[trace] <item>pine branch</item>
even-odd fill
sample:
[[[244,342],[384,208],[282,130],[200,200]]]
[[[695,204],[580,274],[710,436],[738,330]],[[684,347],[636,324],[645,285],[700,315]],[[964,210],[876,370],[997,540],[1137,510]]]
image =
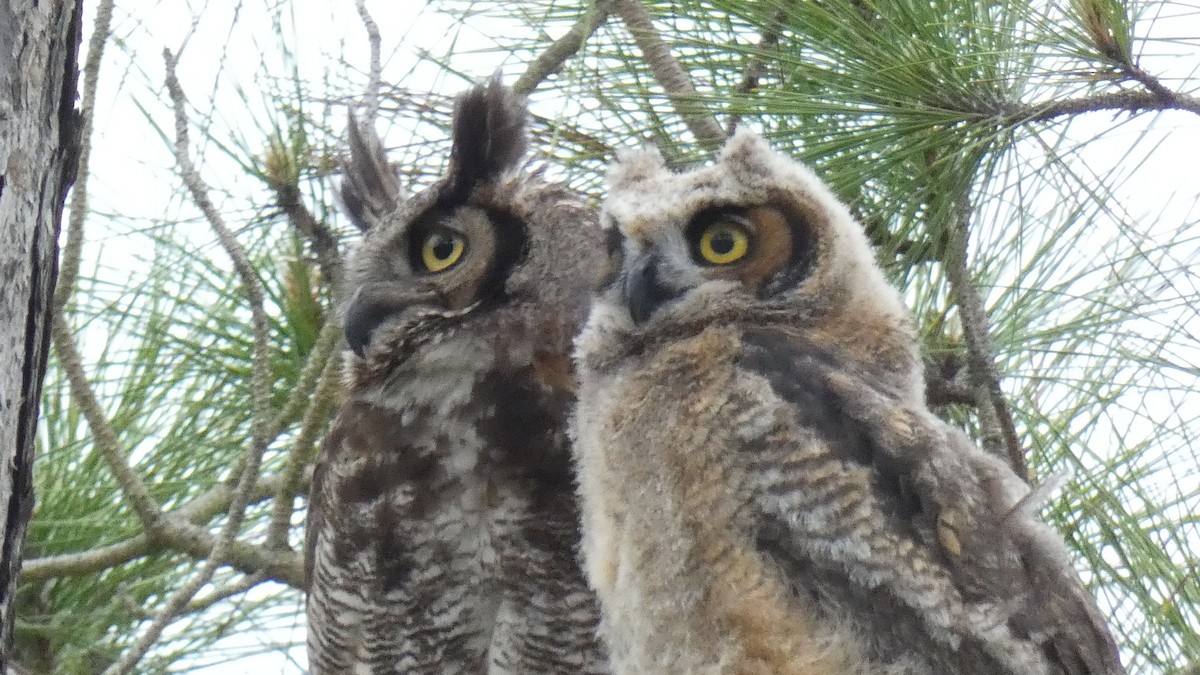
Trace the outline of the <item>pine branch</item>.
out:
[[[187,599],[179,604],[172,603],[160,610],[158,617],[166,622],[163,627],[180,614],[181,610],[210,579],[219,567],[226,565],[246,574],[266,574],[269,578],[299,589],[306,588],[302,555],[291,550],[274,550],[240,541],[230,541],[218,535],[214,535],[209,529],[187,523],[178,523],[176,527],[167,528],[163,540],[170,547],[188,554],[197,559],[205,559],[205,566],[197,576],[174,597]],[[161,628],[145,648],[149,649],[161,634]],[[211,553],[223,546],[221,559],[217,559]],[[139,640],[148,640],[151,636],[148,629]]]
[[[176,131],[175,156],[184,183],[229,257],[242,284],[251,312],[253,328],[252,397],[252,442],[243,457],[236,487],[229,507],[227,521],[215,539],[206,529],[180,524],[180,529],[193,530],[187,537],[171,542],[200,557],[207,548],[207,556],[199,573],[177,590],[157,612],[154,620],[116,663],[105,671],[105,675],[123,675],[131,671],[158,639],[169,624],[213,576],[230,555],[239,552],[236,542],[269,439],[268,434],[273,420],[270,407],[270,361],[269,326],[264,306],[265,292],[241,245],[211,201],[207,188],[192,162],[190,156],[184,94],[176,75],[176,59],[169,49],[163,52],[168,92],[173,105]],[[178,530],[173,528],[162,533],[166,540]],[[192,542],[202,542],[201,546],[195,547]]]
[[[613,8],[613,0],[596,0],[580,17],[565,34],[546,48],[543,52],[530,62],[525,71],[512,86],[515,92],[522,95],[529,95],[546,79],[560,70],[567,60],[576,54],[605,21]]]
[[[1015,472],[1026,481],[1030,480],[1029,471],[1008,404],[1000,385],[1000,377],[995,365],[986,312],[980,294],[969,272],[968,259],[968,227],[970,215],[969,199],[965,191],[958,201],[945,250],[945,273],[959,310],[967,352],[967,373],[972,386],[981,429],[981,442],[987,450],[1001,457],[1005,457]]]
[[[270,580],[267,575],[261,573],[257,574],[247,574],[235,582],[215,590],[207,595],[193,600],[187,607],[185,614],[194,614],[208,609],[212,606],[236,596],[243,594],[265,581]]]
[[[1111,39],[1111,26],[1102,16],[1092,15],[1087,27],[1095,39],[1095,46],[1109,58],[1116,62],[1118,74],[1126,79],[1139,83],[1145,90],[1158,99],[1164,109],[1174,109],[1187,111],[1200,116],[1200,98],[1174,92],[1167,87],[1155,76],[1141,68],[1135,61],[1127,43],[1122,47],[1113,43]]]
[[[194,533],[192,529],[179,529],[176,524],[185,523],[196,526],[205,525],[219,514],[228,511],[233,498],[233,491],[228,485],[218,484],[185,505],[163,515],[160,521],[159,536],[142,533],[113,544],[76,553],[53,555],[23,561],[22,580],[28,582],[42,581],[54,578],[93,574],[125,564],[144,556],[174,549],[185,553],[197,547],[189,543],[186,549],[170,544]],[[264,547],[245,547],[231,556],[231,565],[247,575],[264,572],[266,568],[249,565],[248,561],[255,559],[271,560],[270,568],[285,571],[273,578],[298,588],[303,588],[303,574],[298,556],[278,555],[278,551],[268,551]],[[252,493],[250,503],[257,504],[277,494],[284,481],[284,476],[266,476],[257,483]],[[294,488],[298,491],[305,489],[311,480],[311,468],[302,473]],[[197,557],[204,557],[209,549],[202,548],[203,555]]]
[[[83,240],[83,228],[88,210],[88,184],[97,85],[104,49],[110,35],[114,0],[102,0],[98,5],[83,69],[83,85],[81,93],[79,153],[75,180],[72,189],[65,245],[61,253],[59,273],[53,300],[53,314],[60,317],[75,288],[81,260]]]
[[[1184,94],[1169,91],[1166,95],[1152,91],[1128,90],[1093,95],[1084,97],[1064,99],[1029,105],[1016,105],[991,111],[985,110],[974,111],[982,115],[992,115],[1002,118],[1002,123],[1009,126],[1020,123],[1052,121],[1057,118],[1091,112],[1128,112],[1134,114],[1149,111],[1182,110],[1200,114],[1200,99]]]
[[[309,371],[320,365],[320,378],[314,387],[310,384],[301,390],[314,393],[308,397],[309,404],[298,433],[281,474],[266,538],[266,547],[276,549],[287,549],[295,496],[299,493],[305,468],[311,466],[318,434],[330,414],[334,397],[340,385],[341,360],[335,353],[331,356],[341,332],[335,321],[324,328],[300,379],[306,381]]]
[[[741,79],[731,92],[731,99],[751,94],[758,87],[759,81],[766,71],[765,51],[772,47],[778,45],[780,36],[779,30],[785,17],[784,10],[777,10],[772,14],[771,23],[763,28],[760,40],[755,50],[751,53],[743,70]],[[741,113],[733,113],[728,116],[725,132],[727,136],[732,135],[737,128],[742,118]]]
[[[378,26],[366,8],[364,0],[356,0],[356,7],[367,34],[370,48],[370,62],[368,76],[367,98],[364,122],[369,128],[373,128],[380,104],[381,74],[381,36]]]
[[[51,335],[61,368],[66,376],[73,403],[83,415],[91,431],[95,448],[99,450],[122,493],[148,532],[154,531],[163,515],[160,506],[151,494],[145,482],[133,469],[121,445],[118,435],[111,425],[87,377],[71,331],[61,313],[52,319]]]
[[[327,321],[320,332],[288,398],[271,426],[269,436],[270,442],[274,442],[282,431],[306,410],[310,404],[312,394],[324,372],[341,336],[341,325],[336,321]]]
[[[676,111],[702,146],[711,151],[718,149],[724,142],[726,135],[719,123],[705,108],[687,73],[675,57],[654,26],[650,15],[640,0],[616,0],[614,10],[621,18],[642,53],[643,58],[656,80],[663,88]]]
[[[1129,78],[1141,84],[1148,92],[1159,100],[1164,108],[1183,110],[1196,114],[1200,114],[1200,98],[1176,92],[1165,86],[1159,79],[1135,64],[1129,63],[1124,70],[1124,74]]]

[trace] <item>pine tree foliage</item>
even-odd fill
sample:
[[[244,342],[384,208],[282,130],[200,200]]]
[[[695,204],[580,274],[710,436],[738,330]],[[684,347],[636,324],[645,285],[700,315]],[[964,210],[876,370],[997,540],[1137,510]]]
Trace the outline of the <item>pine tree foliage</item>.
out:
[[[1131,673],[1175,673],[1200,660],[1200,289],[1200,198],[1178,146],[1200,138],[1200,77],[1196,75],[1200,10],[1181,2],[912,0],[601,0],[597,2],[440,0],[402,11],[372,6],[382,40],[380,99],[367,96],[372,76],[363,23],[348,3],[319,11],[293,0],[231,10],[207,5],[192,15],[117,1],[108,25],[101,2],[94,31],[108,47],[84,65],[95,69],[91,169],[66,234],[64,334],[47,378],[37,471],[38,508],[30,529],[17,639],[23,667],[34,673],[218,671],[255,654],[284,673],[302,670],[302,580],[296,573],[308,469],[336,398],[338,262],[354,238],[333,197],[346,110],[374,108],[407,188],[417,190],[438,174],[446,153],[445,133],[453,93],[499,67],[531,92],[536,144],[562,180],[599,197],[605,163],[619,147],[653,142],[678,166],[704,160],[734,126],[749,125],[814,167],[862,219],[890,276],[916,310],[936,409],[1038,480],[1069,472],[1044,516],[1067,538],[1087,582],[1112,620]],[[249,287],[179,167],[175,112],[150,35],[177,57],[190,159],[261,286],[267,333],[256,335]],[[237,537],[211,578],[199,576],[237,501],[253,437],[266,443]],[[144,140],[135,163],[119,164],[124,126]],[[269,378],[270,397],[255,403],[255,372]],[[168,622],[158,616],[173,598],[185,604]],[[149,207],[122,198],[135,181]],[[144,636],[148,652],[128,658]],[[178,595],[193,580],[200,592]]]

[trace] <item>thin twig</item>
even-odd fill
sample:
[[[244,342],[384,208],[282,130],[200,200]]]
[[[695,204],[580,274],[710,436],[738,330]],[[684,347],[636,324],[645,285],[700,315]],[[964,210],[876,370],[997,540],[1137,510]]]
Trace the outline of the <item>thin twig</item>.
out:
[[[785,17],[784,11],[780,9],[774,12],[770,24],[763,29],[759,43],[751,54],[744,68],[741,80],[731,91],[730,100],[735,101],[738,97],[750,95],[758,86],[761,78],[765,73],[766,69],[765,62],[766,51],[778,44],[780,35],[779,30]],[[736,112],[728,114],[726,128],[726,135],[732,135],[739,125],[742,115]]]
[[[986,449],[1007,460],[1015,472],[1026,481],[1030,479],[1028,467],[1008,404],[1000,385],[1000,377],[995,365],[986,312],[981,297],[969,272],[968,263],[968,237],[970,213],[969,197],[965,191],[955,208],[945,252],[945,273],[959,310],[967,352],[967,374],[974,390],[981,431],[981,442]]]
[[[23,561],[21,573],[21,583],[30,583],[54,578],[92,574],[116,567],[148,554],[154,549],[148,534],[142,533],[116,543],[75,553],[51,555]]]
[[[716,119],[705,108],[688,75],[654,26],[650,14],[639,0],[615,0],[614,11],[620,17],[631,34],[651,72],[684,122],[700,144],[710,151],[719,148],[726,138],[725,133]]]
[[[243,249],[210,199],[207,189],[190,158],[184,94],[176,75],[176,59],[169,49],[163,49],[167,87],[173,105],[176,131],[175,154],[180,173],[194,201],[204,215],[233,264],[250,307],[254,339],[251,383],[253,416],[251,422],[252,442],[245,453],[239,478],[229,507],[227,521],[213,543],[201,570],[170,597],[143,633],[112,667],[105,671],[106,675],[122,675],[132,670],[157,640],[170,622],[179,614],[201,588],[208,583],[233,549],[258,475],[273,419],[270,411],[269,327],[264,305],[265,292]]]
[[[1116,48],[1109,50],[1104,49],[1103,40],[1099,40],[1096,46],[1103,51],[1112,51],[1108,56],[1116,61],[1116,73],[1126,79],[1137,82],[1159,101],[1164,108],[1183,110],[1200,116],[1200,98],[1176,92],[1167,87],[1155,76],[1142,68],[1135,61],[1132,53],[1124,49]]]
[[[51,334],[61,367],[66,376],[74,405],[79,409],[92,432],[94,447],[99,450],[125,498],[130,504],[146,531],[153,534],[163,514],[159,505],[140,476],[133,469],[116,432],[112,427],[89,382],[71,332],[61,315],[56,315],[52,321]]]
[[[87,190],[96,93],[100,68],[105,46],[109,37],[114,0],[102,0],[98,5],[83,70],[83,85],[81,93],[79,152],[76,176],[71,194],[66,239],[60,258],[59,274],[53,300],[53,315],[61,316],[68,300],[74,291],[81,261],[84,222],[88,211],[88,195]]]
[[[248,491],[258,471],[258,466],[270,440],[270,431],[273,420],[271,408],[270,341],[269,322],[264,308],[265,292],[257,275],[240,243],[229,228],[209,197],[207,188],[191,160],[189,153],[188,122],[186,115],[184,94],[175,75],[175,58],[168,49],[163,52],[167,68],[167,85],[175,110],[176,143],[175,152],[181,176],[194,201],[217,236],[218,241],[227,254],[242,285],[251,313],[253,341],[252,356],[251,397],[252,412],[251,429],[252,442],[243,458],[247,460],[240,469],[240,486]],[[231,513],[238,521],[242,516]]]
[[[238,595],[245,593],[251,589],[269,579],[267,575],[260,573],[243,576],[235,582],[221,588],[217,589],[205,596],[197,598],[188,604],[186,613],[191,614],[203,611],[218,603]]]
[[[1135,64],[1131,64],[1124,70],[1129,77],[1138,82],[1161,101],[1163,108],[1187,111],[1200,116],[1200,98],[1173,91],[1167,87],[1157,78]]]
[[[309,404],[312,395],[325,369],[330,356],[333,352],[342,333],[340,324],[336,321],[327,321],[320,332],[288,398],[280,410],[271,427],[269,436],[272,443],[279,434],[301,415]]]
[[[1088,112],[1124,112],[1135,113],[1149,111],[1180,110],[1200,114],[1200,99],[1180,93],[1170,92],[1168,97],[1151,91],[1128,90],[1046,102],[1039,104],[1020,106],[996,112],[998,116],[1007,120],[1009,124],[1017,123],[1050,121],[1060,117],[1075,115]]]
[[[284,550],[271,550],[242,541],[229,542],[214,535],[208,528],[187,523],[179,523],[165,531],[164,541],[173,548],[199,560],[207,558],[205,566],[193,581],[206,577],[210,580],[218,567],[225,565],[247,574],[265,573],[272,579],[301,590],[306,587],[302,556],[294,551]],[[184,606],[204,584],[196,582],[195,587],[189,587],[186,595],[181,593],[175,597],[186,597],[185,604],[172,607],[171,619],[178,616]],[[219,546],[225,546],[224,560],[219,563],[210,553]]]
[[[365,117],[365,124],[373,127],[380,103],[381,73],[381,38],[378,26],[366,8],[364,0],[356,0],[356,7],[367,34],[370,48],[370,60]]]
[[[309,366],[319,363],[323,363],[320,379],[314,390],[311,385],[305,390],[313,392],[309,400],[309,406],[287,459],[275,497],[271,519],[267,532],[266,543],[267,548],[288,549],[288,536],[294,511],[294,499],[299,490],[303,470],[311,464],[318,434],[329,416],[336,393],[340,386],[341,360],[337,354],[332,354],[340,331],[331,330],[322,333],[323,342],[319,340],[314,350],[314,358],[310,358]]]
[[[566,61],[575,55],[606,20],[613,8],[613,0],[596,0],[584,12],[566,33],[547,47],[543,52],[530,62],[525,71],[512,86],[515,92],[522,95],[529,95],[544,81],[552,75],[558,72]]]

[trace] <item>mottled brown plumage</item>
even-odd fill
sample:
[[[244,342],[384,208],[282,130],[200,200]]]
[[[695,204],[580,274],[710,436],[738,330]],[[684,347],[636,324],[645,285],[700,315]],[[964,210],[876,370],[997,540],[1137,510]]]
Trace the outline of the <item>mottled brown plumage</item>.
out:
[[[577,561],[578,519],[566,427],[575,392],[568,357],[571,339],[582,319],[602,253],[595,216],[577,195],[523,169],[526,144],[524,102],[494,79],[465,93],[457,100],[449,165],[445,179],[405,201],[377,137],[353,125],[342,201],[365,234],[349,262],[350,298],[343,312],[348,349],[345,398],[315,469],[307,529],[309,660],[312,674],[471,673],[605,673],[608,669],[595,632],[599,613]]]
[[[601,222],[622,235],[612,253],[619,260],[576,345],[582,385],[575,427],[587,573],[602,603],[602,629],[617,673],[702,673],[1108,675],[1124,672],[1103,617],[1075,574],[1061,539],[1035,517],[1037,499],[1011,470],[930,412],[923,398],[921,363],[910,315],[875,263],[864,233],[845,208],[807,168],[770,150],[758,135],[741,130],[713,166],[672,174],[654,152],[621,154],[612,170]]]

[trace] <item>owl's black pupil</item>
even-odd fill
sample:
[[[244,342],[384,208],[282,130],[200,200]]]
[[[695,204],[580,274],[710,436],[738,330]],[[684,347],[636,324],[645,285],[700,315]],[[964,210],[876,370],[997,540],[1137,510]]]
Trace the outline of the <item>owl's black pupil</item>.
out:
[[[722,231],[715,234],[710,240],[711,249],[718,255],[727,255],[733,250],[735,245],[732,233],[726,231]]]
[[[444,235],[437,235],[432,248],[433,255],[439,260],[444,260],[450,258],[453,254],[455,246],[454,242],[451,238]]]

